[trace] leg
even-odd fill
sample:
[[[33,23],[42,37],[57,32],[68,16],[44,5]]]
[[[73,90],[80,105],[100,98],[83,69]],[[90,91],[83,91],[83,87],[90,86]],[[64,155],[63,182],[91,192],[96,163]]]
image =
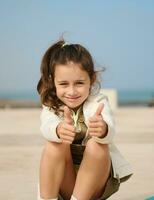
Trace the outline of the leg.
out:
[[[55,198],[57,197],[60,189],[60,185],[61,185],[65,176],[64,177],[66,167],[67,165],[68,157],[68,153],[70,148],[68,144],[60,143],[49,142],[47,141],[44,149],[42,155],[40,166],[40,195],[41,197],[46,199]],[[72,177],[70,174],[70,182],[72,181]]]
[[[71,152],[69,147],[68,151],[67,158],[67,159],[65,171],[65,173],[62,183],[60,187],[60,193],[65,200],[70,200],[71,195],[72,195],[76,179],[76,173],[74,169],[72,158]]]
[[[99,197],[103,191],[106,182],[109,175],[111,162],[110,164],[110,158],[108,149],[108,145],[105,145],[97,143],[91,139],[87,142],[87,143],[85,151],[83,157],[83,159],[80,166],[77,177],[73,193],[73,196],[77,198],[79,200],[84,200],[95,199]]]

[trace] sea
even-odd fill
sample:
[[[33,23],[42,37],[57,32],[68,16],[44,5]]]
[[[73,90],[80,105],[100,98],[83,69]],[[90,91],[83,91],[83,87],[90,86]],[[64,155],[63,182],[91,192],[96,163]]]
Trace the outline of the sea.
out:
[[[118,98],[118,105],[121,106],[136,106],[138,105],[147,106],[151,104],[152,101],[154,105],[154,89],[152,90],[117,90]],[[35,91],[27,91],[5,92],[7,91],[3,92],[0,91],[0,100],[6,101],[4,100],[21,101],[32,101],[38,103],[40,100],[40,98],[37,92]]]
[[[129,105],[133,106],[133,105],[135,106],[140,105],[144,105],[146,106],[154,104],[154,89],[152,90],[121,90],[117,91],[118,93],[118,104],[122,106],[123,105],[129,106]]]

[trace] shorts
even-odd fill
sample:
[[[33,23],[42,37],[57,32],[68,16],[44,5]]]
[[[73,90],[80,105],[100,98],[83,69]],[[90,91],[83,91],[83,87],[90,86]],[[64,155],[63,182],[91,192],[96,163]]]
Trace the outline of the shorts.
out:
[[[111,167],[110,174],[106,183],[105,188],[103,192],[101,198],[100,196],[99,200],[104,200],[106,199],[119,190],[120,182],[120,180],[116,178],[113,177],[113,169],[112,164],[111,162]],[[71,151],[74,167],[76,172],[76,174],[78,170],[83,157],[84,149],[85,151],[85,146],[76,144],[71,144]]]

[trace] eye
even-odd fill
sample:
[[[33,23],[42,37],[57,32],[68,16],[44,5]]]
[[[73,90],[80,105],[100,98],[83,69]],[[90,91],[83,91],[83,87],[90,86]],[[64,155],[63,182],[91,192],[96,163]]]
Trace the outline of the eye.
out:
[[[66,83],[60,83],[62,84],[58,84],[61,85],[66,85]]]
[[[68,83],[64,83],[66,82],[62,83],[59,83],[59,85],[66,86],[64,85],[68,85]]]
[[[80,81],[75,84],[82,85],[85,83]]]

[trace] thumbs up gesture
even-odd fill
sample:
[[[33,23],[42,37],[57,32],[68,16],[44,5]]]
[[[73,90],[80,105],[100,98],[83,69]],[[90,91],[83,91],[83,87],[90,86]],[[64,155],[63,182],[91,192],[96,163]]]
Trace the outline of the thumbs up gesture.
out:
[[[57,134],[60,139],[62,139],[62,142],[71,144],[73,142],[75,135],[75,129],[73,125],[73,120],[71,116],[71,113],[68,107],[66,105],[64,108],[64,121],[59,123],[59,125],[57,127]]]
[[[101,113],[103,111],[104,105],[102,102],[101,105],[100,103],[95,113],[92,117],[89,118],[89,126],[88,131],[89,135],[94,136],[96,136],[102,138],[106,136],[108,129],[108,127],[105,121],[104,121],[102,116]]]

